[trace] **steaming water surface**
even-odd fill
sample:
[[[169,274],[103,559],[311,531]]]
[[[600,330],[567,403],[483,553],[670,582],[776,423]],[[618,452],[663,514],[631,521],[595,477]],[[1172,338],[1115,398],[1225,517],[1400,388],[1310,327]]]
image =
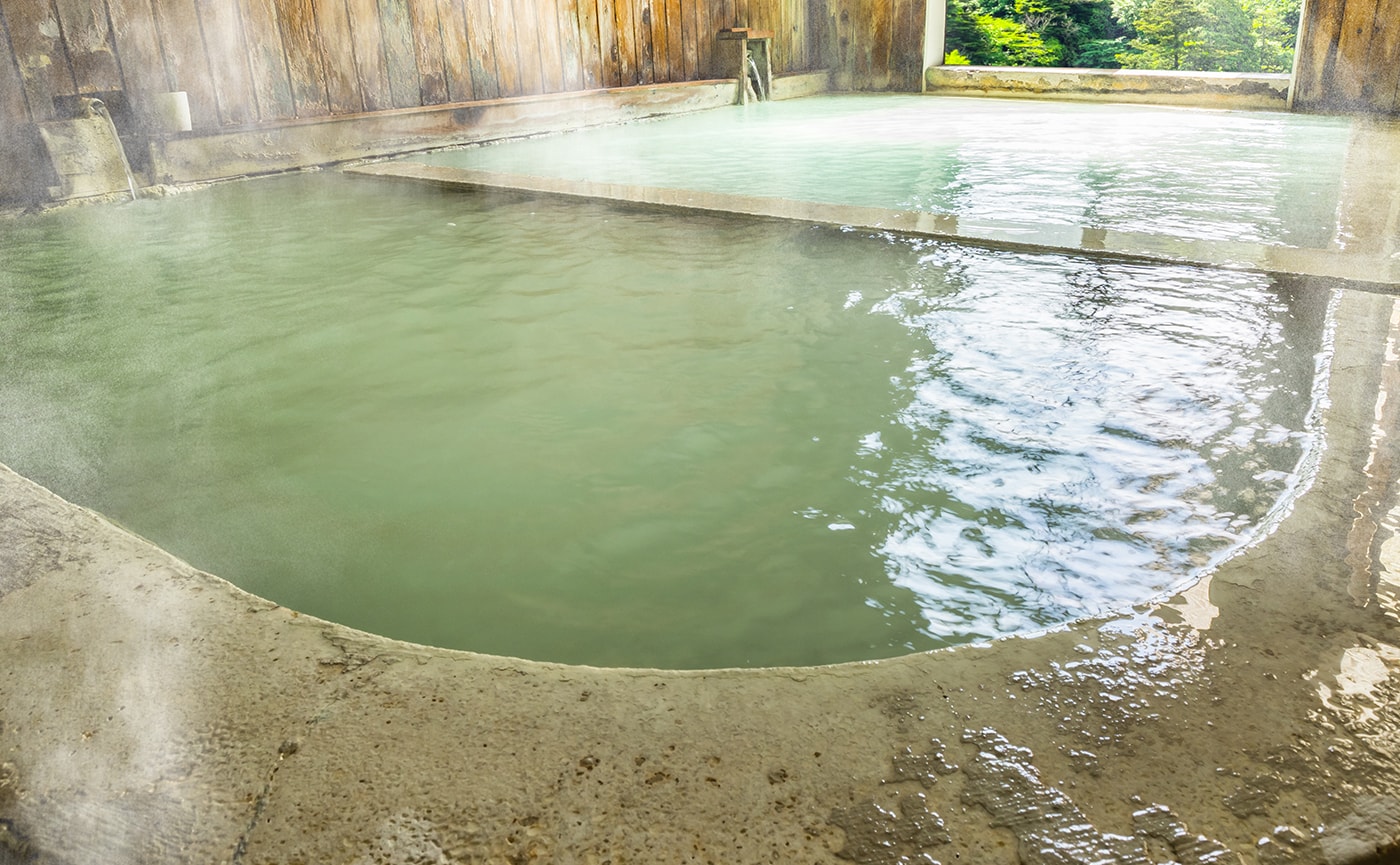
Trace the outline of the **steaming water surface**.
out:
[[[682,667],[826,662],[885,656],[1048,626],[1154,596],[1241,540],[1286,489],[1311,437],[1306,431],[1328,297],[1255,275],[977,250],[785,223],[669,215],[589,205],[437,193],[323,174],[229,185],[166,200],[56,213],[0,225],[0,460],[237,584],[299,610],[403,639],[549,660]]]

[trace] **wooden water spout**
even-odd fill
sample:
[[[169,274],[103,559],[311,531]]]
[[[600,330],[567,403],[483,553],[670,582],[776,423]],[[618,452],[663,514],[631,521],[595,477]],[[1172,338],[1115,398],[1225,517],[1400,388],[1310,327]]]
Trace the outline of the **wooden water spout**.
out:
[[[719,44],[717,54],[720,76],[736,78],[738,82],[737,104],[746,104],[751,101],[767,101],[771,96],[772,70],[771,46],[774,32],[747,28],[729,28],[718,33]]]

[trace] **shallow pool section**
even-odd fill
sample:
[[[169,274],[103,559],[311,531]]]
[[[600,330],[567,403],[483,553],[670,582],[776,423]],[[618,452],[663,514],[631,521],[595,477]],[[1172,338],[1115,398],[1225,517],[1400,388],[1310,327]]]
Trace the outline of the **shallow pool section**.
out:
[[[0,461],[247,589],[307,613],[406,640],[544,660],[673,668],[818,663],[880,657],[1031,630],[1143,600],[1177,585],[1246,538],[1290,487],[1309,445],[1314,378],[1326,351],[1327,292],[1249,274],[976,249],[785,222],[660,213],[589,204],[428,191],[315,174],[223,186],[162,201],[59,212],[0,225]]]
[[[451,167],[645,187],[659,187],[942,214],[1027,226],[1089,228],[1184,239],[1324,248],[1332,242],[1343,164],[1354,121],[1346,118],[1129,105],[882,94],[842,94],[738,106],[675,117],[410,157],[412,161]]]

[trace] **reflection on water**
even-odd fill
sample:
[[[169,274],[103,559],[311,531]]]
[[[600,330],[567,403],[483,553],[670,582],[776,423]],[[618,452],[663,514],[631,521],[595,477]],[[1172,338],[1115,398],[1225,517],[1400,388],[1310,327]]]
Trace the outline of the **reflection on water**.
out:
[[[1110,229],[1192,239],[1272,243],[1323,249],[1331,240],[1352,120],[1276,113],[1185,110],[1161,106],[1095,104],[881,94],[828,96],[757,104],[636,124],[411,158],[416,161],[531,175],[732,193],[957,215],[963,219]]]
[[[319,174],[228,186],[164,201],[57,213],[0,227],[0,460],[214,572],[291,607],[404,639],[542,659],[678,667],[824,662],[884,656],[1035,628],[1153,596],[1240,540],[1283,493],[1303,452],[1327,297],[1258,276],[975,250],[784,223],[651,214],[599,206],[432,193]]]

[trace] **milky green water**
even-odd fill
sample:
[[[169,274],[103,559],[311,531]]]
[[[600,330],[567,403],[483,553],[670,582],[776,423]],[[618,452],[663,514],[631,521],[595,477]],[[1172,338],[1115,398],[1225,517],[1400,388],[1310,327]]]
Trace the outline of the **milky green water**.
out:
[[[1242,241],[1319,248],[1331,242],[1346,146],[1353,125],[1350,118],[1127,105],[888,94],[841,94],[751,104],[634,124],[578,130],[566,134],[408,157],[436,164],[609,183],[655,186],[958,215],[962,219],[1120,230],[1197,240]]]
[[[434,192],[324,173],[235,184],[164,200],[56,213],[0,224],[0,460],[236,584],[296,609],[402,639],[548,660],[676,667],[814,663],[878,657],[1035,629],[1142,600],[1178,584],[1243,538],[1283,492],[1311,437],[1306,431],[1328,294],[1251,275],[988,251],[791,224]]]

